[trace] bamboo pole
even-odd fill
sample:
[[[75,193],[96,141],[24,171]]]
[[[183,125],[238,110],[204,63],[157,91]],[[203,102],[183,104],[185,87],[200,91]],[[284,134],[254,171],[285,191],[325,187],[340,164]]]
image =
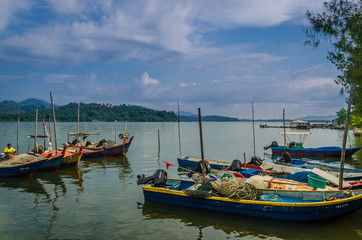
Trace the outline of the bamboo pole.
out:
[[[116,144],[117,138],[117,134],[116,129],[117,131],[117,126],[115,124],[115,146]]]
[[[158,158],[160,158],[160,132],[158,128]]]
[[[80,107],[80,103],[78,103],[78,107],[77,118],[77,148],[79,145],[79,117]]]
[[[180,158],[182,157],[181,144],[180,128],[180,118],[179,107],[179,103],[177,100],[178,112],[178,132],[179,142],[179,146]]]
[[[284,136],[284,152],[286,152],[286,134],[285,119],[285,109],[283,109],[283,122]]]
[[[244,160],[245,174],[245,178],[247,178],[247,168],[246,159],[246,155],[244,151]]]
[[[36,109],[35,123],[35,127],[34,142],[34,153],[35,155],[38,151],[37,150],[37,145],[36,147],[37,143],[37,123],[38,113],[38,109]]]
[[[200,140],[201,154],[202,164],[203,182],[207,181],[206,180],[206,166],[204,156],[203,142],[202,129],[202,123],[201,114],[201,110],[202,109],[198,108],[199,127],[200,135]]]
[[[123,137],[123,146],[122,153],[124,156],[124,153],[126,145],[126,130],[127,120],[125,120],[124,132]]]
[[[99,143],[99,140],[100,128],[98,128],[97,137],[97,143]]]
[[[45,124],[43,128],[44,138],[44,150],[46,150],[46,140],[45,136],[47,136],[46,133],[46,129]]]
[[[20,118],[18,118],[17,125],[17,148],[16,149],[17,153],[21,152],[19,150],[19,126]]]
[[[254,110],[253,101],[252,103],[252,117],[253,131],[253,144],[254,152],[254,156],[256,156],[255,143],[255,133],[254,118]]]
[[[52,142],[51,139],[51,122],[50,118],[48,119],[49,123],[49,142],[51,143]],[[68,140],[68,142],[69,142],[69,141]]]
[[[51,103],[52,107],[53,117],[54,126],[54,130],[55,146],[55,153],[56,153],[55,155],[57,156],[57,150],[58,152],[57,143],[57,137],[56,128],[56,124],[55,111],[53,102],[52,93],[50,92]]]
[[[350,113],[352,101],[354,93],[355,84],[353,82],[351,85],[350,94],[348,102],[347,112],[345,125],[343,139],[341,156],[340,163],[339,183],[339,190],[342,190],[343,184],[343,179],[344,165],[346,149],[346,143],[349,125]]]

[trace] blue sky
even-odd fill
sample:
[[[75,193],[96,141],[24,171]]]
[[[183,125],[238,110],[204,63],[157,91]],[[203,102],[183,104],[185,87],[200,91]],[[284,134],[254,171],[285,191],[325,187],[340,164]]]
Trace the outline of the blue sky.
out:
[[[304,46],[305,36],[303,29],[308,26],[305,14],[306,10],[322,12],[322,1],[310,0],[249,0],[221,1],[193,0],[185,1],[175,0],[119,1],[105,0],[101,1],[69,0],[1,0],[0,5],[0,82],[3,90],[0,99],[19,101],[32,97],[50,101],[48,92],[52,92],[55,104],[62,105],[71,102],[125,104],[139,105],[159,110],[177,111],[176,101],[179,101],[181,110],[195,113],[200,106],[204,115],[221,115],[243,118],[251,118],[251,101],[254,105],[256,118],[282,118],[282,108],[286,109],[287,119],[310,115],[327,115],[334,114],[345,105],[344,96],[339,95],[340,87],[333,82],[338,73],[335,68],[326,58],[327,52],[331,47],[326,40],[316,49]]]

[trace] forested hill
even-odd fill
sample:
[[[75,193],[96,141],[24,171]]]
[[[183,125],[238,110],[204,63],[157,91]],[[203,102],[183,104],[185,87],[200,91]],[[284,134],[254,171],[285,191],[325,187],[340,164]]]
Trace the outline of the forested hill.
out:
[[[137,106],[123,105],[113,106],[115,105],[98,104],[94,103],[88,104],[80,103],[80,121],[88,122],[91,121],[100,121],[109,122],[117,120],[118,121],[145,122],[162,122],[177,121],[177,117],[174,112],[159,111]],[[69,104],[57,107],[55,110],[56,120],[60,122],[77,122],[78,104],[76,103],[69,103]],[[34,111],[17,113],[5,113],[1,112],[0,117],[0,121],[16,121],[19,117],[21,121],[35,121],[35,109]],[[52,118],[52,113],[51,108],[38,110],[38,119],[47,119]]]

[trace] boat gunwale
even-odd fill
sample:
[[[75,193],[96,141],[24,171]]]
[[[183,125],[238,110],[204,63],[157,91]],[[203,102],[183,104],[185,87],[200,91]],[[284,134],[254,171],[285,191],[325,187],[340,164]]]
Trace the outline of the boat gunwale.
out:
[[[337,205],[354,201],[362,199],[362,194],[358,194],[360,195],[329,201],[322,201],[301,203],[279,202],[264,201],[256,200],[247,200],[243,199],[237,200],[225,197],[206,197],[202,199],[208,199],[208,200],[228,202],[239,204],[262,205],[266,206],[287,207],[298,207],[302,208],[307,207],[317,207],[330,206]],[[153,187],[150,185],[142,187],[143,191],[146,191],[171,195],[175,195],[180,196],[192,198],[182,191],[181,190],[177,190],[158,187]],[[300,192],[299,190],[294,192]]]

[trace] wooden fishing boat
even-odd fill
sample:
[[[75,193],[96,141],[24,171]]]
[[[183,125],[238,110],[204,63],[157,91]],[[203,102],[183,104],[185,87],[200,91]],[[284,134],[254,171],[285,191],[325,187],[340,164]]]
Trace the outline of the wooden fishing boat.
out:
[[[0,161],[0,177],[5,177],[23,175],[31,175],[41,167],[48,159],[44,157],[31,155],[29,154],[15,154],[12,158]]]
[[[59,153],[57,156],[52,156],[48,158],[47,159],[40,167],[38,170],[41,171],[49,170],[53,170],[59,168],[60,166],[64,155],[63,155]]]
[[[274,141],[268,146],[264,146],[264,150],[271,148],[272,154],[281,155],[285,152],[289,152],[288,153],[293,156],[308,156],[331,157],[341,157],[342,147],[332,146],[313,148],[305,148],[303,145],[305,139],[307,135],[310,135],[310,132],[285,132],[286,137],[292,135],[299,135],[299,142],[291,142],[288,137],[288,141],[285,146],[278,146],[278,142]],[[350,157],[356,152],[362,148],[362,146],[354,147],[346,148],[346,157]],[[284,135],[284,132],[279,133]]]
[[[179,166],[187,168],[195,168],[201,160],[201,158],[192,156],[185,156],[183,157],[177,158],[178,164]],[[205,159],[209,164],[211,169],[222,170],[227,168],[230,167],[231,163],[232,162],[218,161],[220,160]],[[247,164],[246,167],[252,169],[256,169],[262,171],[264,170],[260,167],[255,165],[249,164]],[[246,165],[242,163],[241,165],[244,169],[245,166]]]
[[[77,165],[80,160],[82,156],[82,149],[79,149],[81,150],[77,152],[73,152],[65,151],[64,154],[62,161],[60,166],[73,166]],[[44,157],[49,156],[49,154],[51,154],[50,156],[54,157],[56,156],[55,151],[56,150],[50,150],[52,151],[47,151],[41,154]],[[58,153],[59,155],[59,150]]]
[[[235,199],[224,197],[211,196],[201,197],[191,197],[189,193],[196,190],[194,182],[185,180],[173,180],[169,179],[163,186],[143,186],[143,190],[145,201],[149,201],[213,211],[234,214],[275,219],[287,221],[311,221],[332,218],[354,212],[362,207],[362,191],[351,191],[347,193],[344,191],[319,191],[311,192],[280,190],[259,190],[261,196],[259,200],[253,200]]]
[[[340,171],[340,167],[333,166],[325,164],[311,162],[298,159],[291,159],[290,162],[286,162],[281,159],[278,159],[273,162],[280,165],[283,165],[297,167],[305,169],[310,169],[317,168],[321,169],[325,171],[332,172],[338,172]],[[344,173],[353,173],[360,174],[362,179],[362,169],[356,169],[348,168],[344,168]]]
[[[128,141],[128,133],[127,137],[123,137],[123,134],[120,134],[120,138],[122,139],[122,144],[117,144],[113,141],[102,140],[98,142],[98,136],[97,138],[97,142],[93,143],[88,141],[86,143],[83,138],[88,135],[99,135],[99,133],[80,132],[82,133],[68,133],[68,143],[69,141],[69,136],[84,136],[81,141],[77,142],[75,139],[67,149],[69,151],[74,153],[79,151],[80,147],[82,147],[82,153],[84,158],[91,158],[105,156],[110,156],[125,155],[128,151],[134,137],[132,136]]]

